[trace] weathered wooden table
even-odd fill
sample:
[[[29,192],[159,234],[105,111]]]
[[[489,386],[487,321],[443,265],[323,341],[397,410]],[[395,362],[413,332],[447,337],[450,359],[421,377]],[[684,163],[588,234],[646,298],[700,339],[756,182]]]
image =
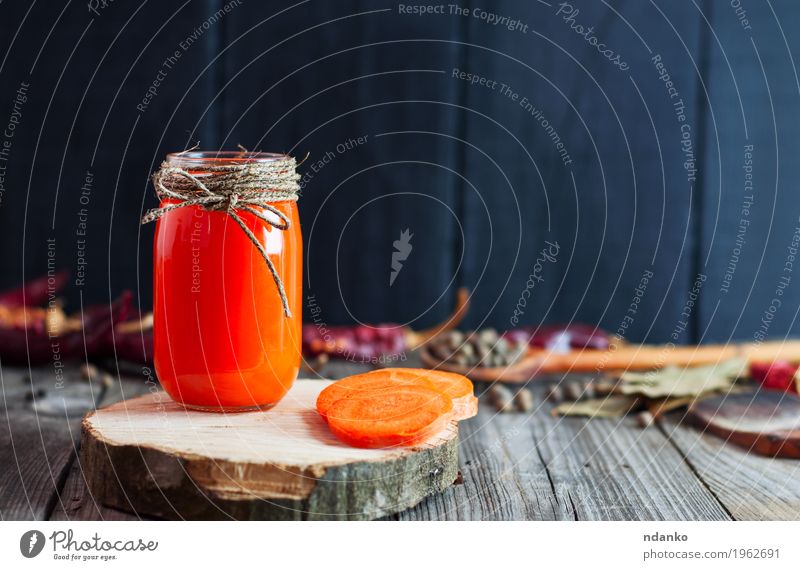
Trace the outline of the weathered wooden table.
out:
[[[679,423],[679,416],[667,417],[647,429],[640,429],[632,417],[618,420],[551,417],[551,405],[544,401],[544,381],[532,383],[539,407],[535,413],[498,414],[482,402],[479,416],[461,424],[461,482],[394,518],[405,520],[728,520],[800,519],[800,461],[759,457]],[[117,375],[109,386],[82,379],[75,368],[67,369],[60,384],[52,370],[5,368],[0,371],[2,406],[0,410],[0,518],[4,520],[26,519],[77,520],[137,520],[139,516],[98,505],[87,491],[77,453],[82,415],[95,406],[101,406],[157,388],[141,371]],[[368,368],[357,364],[331,363],[320,373],[333,379]]]

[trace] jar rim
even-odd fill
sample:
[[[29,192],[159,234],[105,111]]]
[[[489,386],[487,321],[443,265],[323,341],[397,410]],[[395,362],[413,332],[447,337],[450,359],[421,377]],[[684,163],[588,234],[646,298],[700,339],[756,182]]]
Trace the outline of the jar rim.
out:
[[[289,155],[278,153],[272,153],[256,151],[196,151],[188,151],[169,153],[166,156],[166,161],[170,164],[181,167],[198,167],[212,165],[224,165],[269,162],[288,159]]]

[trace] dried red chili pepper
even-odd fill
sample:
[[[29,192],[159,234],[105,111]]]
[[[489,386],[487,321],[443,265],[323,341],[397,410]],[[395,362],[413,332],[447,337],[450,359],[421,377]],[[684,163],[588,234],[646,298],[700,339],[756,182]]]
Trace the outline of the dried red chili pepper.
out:
[[[41,305],[48,301],[50,296],[62,290],[69,280],[69,273],[66,271],[60,271],[51,276],[43,276],[27,282],[21,287],[8,290],[0,293],[0,304],[7,307],[36,306]]]
[[[105,305],[90,306],[84,311],[83,328],[85,332],[86,344],[85,342],[86,351],[90,358],[96,355],[109,351],[114,341],[113,329],[117,324],[125,322],[130,316],[132,295],[131,291],[125,291],[111,306]]]
[[[391,324],[328,327],[314,324],[303,325],[302,338],[303,352],[306,357],[313,358],[321,356],[370,362],[385,356],[397,355],[458,324],[467,311],[469,294],[467,290],[459,290],[455,310],[448,319],[433,329],[417,332],[403,326]],[[152,314],[147,314],[140,319],[136,318],[116,326],[114,338],[115,353],[110,351],[107,356],[142,364],[152,365],[153,351]]]
[[[407,327],[391,324],[328,327],[314,324],[304,324],[302,332],[302,343],[304,355],[309,358],[317,358],[321,356],[367,362],[372,362],[382,357],[401,354],[404,350],[413,348],[445,330],[455,327],[462,319],[468,308],[469,292],[464,289],[457,292],[456,308],[448,319],[432,329],[416,332]],[[138,319],[134,319],[116,326],[114,338],[115,353],[110,351],[103,356],[112,357],[116,354],[117,359],[148,365],[152,364],[153,352],[152,313]]]
[[[48,310],[36,307],[21,307],[21,301],[43,303],[68,282],[68,275],[62,272],[57,275],[55,282],[49,283],[47,277],[37,279],[20,288],[0,294],[7,305],[21,311],[15,320],[4,319],[0,310],[0,359],[10,364],[43,364],[53,361],[55,349],[62,360],[114,357],[141,364],[151,365],[153,353],[152,314],[140,318],[130,311],[131,293],[127,292],[110,308],[106,306],[87,307],[79,321],[76,316],[69,319],[69,330],[63,334],[52,337],[48,333]],[[408,327],[396,325],[320,327],[311,323],[303,326],[303,351],[306,356],[324,355],[336,358],[371,361],[386,355],[397,355],[408,349],[412,349],[442,332],[458,325],[468,310],[469,291],[461,288],[457,293],[456,307],[450,317],[436,327],[423,331],[413,331]]]
[[[117,325],[114,332],[114,346],[116,358],[138,364],[151,366],[153,362],[153,349],[152,312],[142,316],[135,317],[131,320]],[[114,356],[114,353],[107,356]]]
[[[61,330],[55,331],[46,324],[49,311],[41,308],[22,307],[17,310],[25,311],[32,319],[24,321],[22,326],[17,322],[8,323],[0,321],[0,361],[7,364],[32,365],[61,361],[84,359],[103,352],[111,344],[112,332],[115,323],[124,321],[128,316],[132,295],[126,291],[114,303],[87,307],[82,314],[69,319],[68,325]]]
[[[303,354],[307,357],[316,357],[320,355],[326,355],[332,358],[336,358],[369,362],[384,356],[397,355],[408,349],[413,349],[444,331],[456,327],[464,317],[469,307],[469,290],[462,288],[457,291],[456,305],[451,315],[444,321],[433,328],[422,331],[414,331],[408,327],[395,324],[344,326],[327,326],[316,324],[304,324],[302,334]]]
[[[388,324],[373,326],[362,325],[354,326],[318,327],[312,324],[305,324],[303,328],[303,353],[308,356],[316,356],[322,354],[343,359],[368,361],[384,355],[395,355],[403,352],[407,346],[406,335],[407,331],[404,327]]]
[[[143,331],[137,334],[130,333],[119,335],[115,334],[115,341],[116,355],[118,359],[149,366],[153,366],[153,335],[152,331]]]
[[[556,324],[537,327],[530,326],[511,329],[503,335],[517,342],[526,342],[533,347],[553,349],[561,347],[566,343],[569,348],[580,349],[588,349],[605,350],[609,348],[611,337],[607,332],[594,326],[581,323],[572,323],[568,324]]]
[[[786,391],[798,393],[798,382],[797,375],[799,366],[786,361],[776,361],[774,362],[753,362],[750,367],[750,372],[751,378],[759,382],[764,389]]]

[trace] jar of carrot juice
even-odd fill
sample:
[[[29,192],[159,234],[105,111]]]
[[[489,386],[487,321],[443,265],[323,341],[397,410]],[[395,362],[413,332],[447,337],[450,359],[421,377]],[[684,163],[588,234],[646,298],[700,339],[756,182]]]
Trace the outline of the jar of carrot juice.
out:
[[[247,411],[270,408],[287,393],[298,373],[301,355],[302,240],[296,201],[299,188],[294,159],[284,155],[246,152],[187,152],[170,154],[153,177],[161,207],[146,214],[143,223],[157,220],[154,247],[154,361],[156,373],[164,389],[176,401],[186,407],[208,411]]]

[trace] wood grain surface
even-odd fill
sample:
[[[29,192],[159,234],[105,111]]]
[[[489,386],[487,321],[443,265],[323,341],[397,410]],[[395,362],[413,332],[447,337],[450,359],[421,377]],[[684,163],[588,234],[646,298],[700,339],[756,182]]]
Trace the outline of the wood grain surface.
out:
[[[799,520],[800,515],[800,461],[796,460],[765,457],[750,453],[715,436],[681,423],[681,414],[670,414],[660,426],[681,454],[698,479],[717,499],[732,519],[739,520]]]
[[[670,414],[656,425],[642,431],[632,420],[587,420],[579,418],[552,418],[549,403],[544,401],[545,386],[553,377],[532,384],[537,408],[531,413],[498,414],[490,407],[482,403],[478,416],[460,424],[459,468],[462,475],[456,484],[427,498],[416,506],[386,518],[405,520],[628,520],[633,518],[651,520],[796,520],[800,515],[800,461],[758,456],[684,423],[681,411]],[[29,371],[3,368],[6,403],[0,428],[4,466],[0,482],[0,514],[6,519],[50,518],[60,520],[132,520],[149,517],[142,513],[133,514],[129,505],[122,510],[103,506],[85,487],[85,466],[75,459],[74,419],[34,411],[27,389],[19,388]],[[97,406],[151,391],[143,376],[123,376],[98,394]],[[334,379],[369,369],[365,365],[348,362],[331,362],[319,373]],[[46,389],[50,383],[47,370],[33,370],[37,385]],[[66,388],[73,383],[86,382],[69,373]],[[24,466],[22,478],[17,471],[17,464]],[[479,384],[476,393],[481,394],[487,387]],[[419,362],[409,358],[408,365],[413,366]],[[46,455],[41,442],[49,446]]]

